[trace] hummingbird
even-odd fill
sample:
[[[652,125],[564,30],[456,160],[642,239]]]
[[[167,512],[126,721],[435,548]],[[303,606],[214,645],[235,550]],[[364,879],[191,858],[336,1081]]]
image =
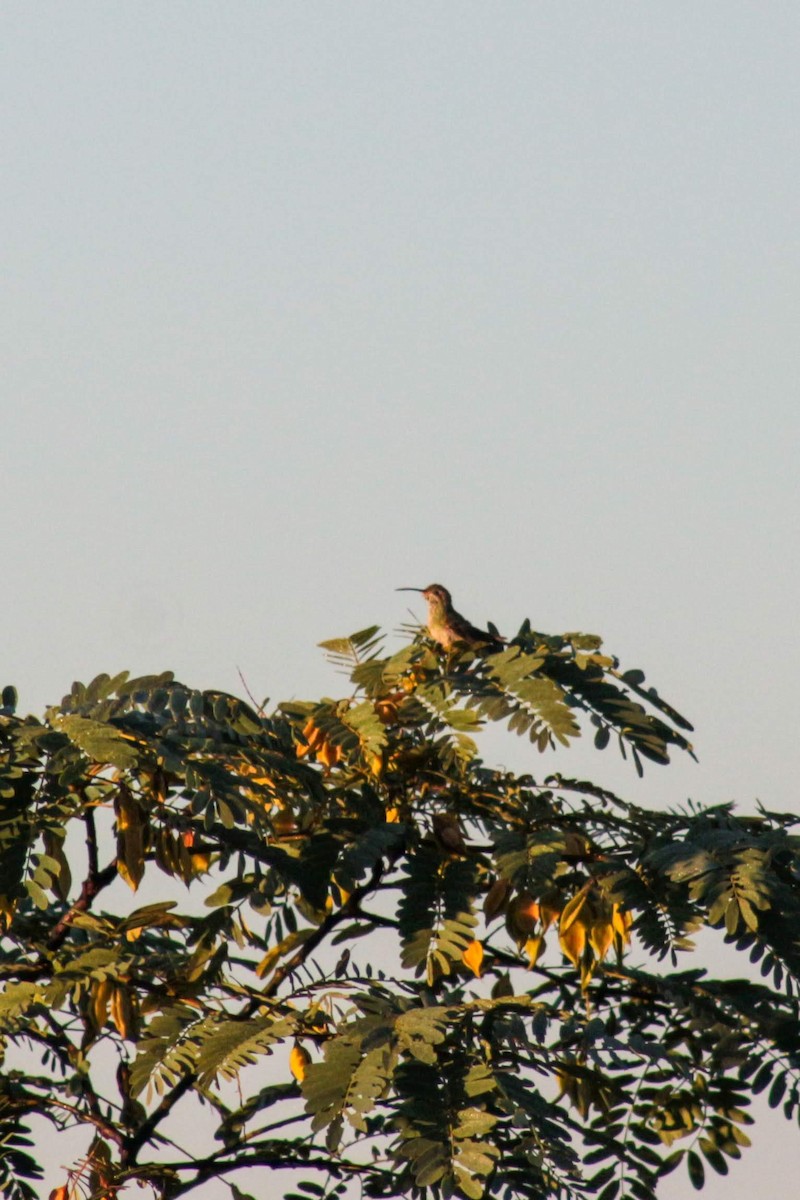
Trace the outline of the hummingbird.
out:
[[[428,608],[428,619],[427,626],[430,637],[446,651],[460,644],[472,647],[489,646],[499,650],[505,640],[494,633],[478,629],[454,609],[450,593],[443,585],[434,583],[424,589],[407,587],[395,589],[420,592],[426,600]]]

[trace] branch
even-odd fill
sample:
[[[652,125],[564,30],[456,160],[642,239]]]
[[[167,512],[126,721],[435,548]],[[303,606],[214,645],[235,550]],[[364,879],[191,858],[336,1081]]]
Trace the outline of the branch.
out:
[[[250,1000],[241,1015],[245,1018],[252,1015],[263,1003],[264,999],[274,997],[280,986],[304,964],[313,950],[342,922],[358,914],[360,901],[378,886],[383,870],[383,864],[380,859],[376,864],[368,881],[354,889],[346,904],[336,911],[329,914],[283,966],[277,969],[268,983],[257,996]],[[129,1168],[135,1164],[138,1153],[154,1133],[158,1126],[171,1112],[176,1104],[194,1085],[198,1077],[196,1071],[183,1076],[127,1141],[121,1159],[123,1165]]]
[[[311,1149],[294,1144],[288,1144],[284,1141],[269,1139],[256,1146],[249,1147],[246,1153],[239,1147],[218,1151],[204,1159],[184,1162],[171,1162],[163,1165],[171,1171],[193,1170],[195,1174],[193,1179],[177,1186],[170,1194],[175,1197],[185,1194],[209,1179],[220,1177],[228,1172],[252,1166],[265,1166],[275,1169],[298,1169],[305,1168],[325,1171],[335,1177],[343,1175],[356,1179],[360,1176],[377,1177],[389,1184],[393,1178],[393,1172],[370,1163],[363,1164],[339,1160],[333,1161],[330,1156],[313,1156]],[[220,1155],[234,1153],[238,1156],[231,1162],[221,1161]]]
[[[51,1096],[44,1099],[45,1107],[55,1107],[65,1111],[75,1118],[77,1123],[89,1123],[96,1127],[103,1136],[121,1146],[124,1137],[115,1126],[106,1120],[98,1113],[85,1111]],[[92,1093],[95,1104],[97,1098]]]
[[[197,1078],[196,1072],[183,1077],[173,1089],[162,1100],[153,1111],[130,1137],[126,1138],[123,1150],[120,1158],[121,1166],[129,1168],[135,1164],[139,1151],[155,1132],[157,1127],[169,1114],[175,1105],[193,1086]]]
[[[115,879],[117,874],[117,861],[116,857],[103,869],[98,868],[98,856],[97,835],[93,811],[90,807],[83,815],[87,831],[86,841],[88,862],[88,874],[82,885],[81,892],[74,904],[64,913],[55,926],[46,944],[49,950],[57,950],[64,942],[68,934],[71,923],[77,913],[88,911],[98,893]]]
[[[321,923],[297,950],[293,956],[274,972],[269,982],[261,991],[261,997],[273,998],[283,982],[297,971],[306,961],[310,955],[329,933],[345,920],[360,915],[360,901],[377,888],[383,871],[383,861],[378,860],[368,881],[354,889],[345,905],[339,909],[328,914]],[[247,1015],[251,1015],[260,1002],[254,1000],[249,1003]]]
[[[124,1138],[119,1130],[101,1111],[100,1098],[95,1090],[88,1072],[79,1075],[78,1103],[70,1104],[51,1095],[41,1097],[45,1108],[53,1106],[68,1112],[78,1123],[88,1122],[93,1125],[106,1137],[121,1147]],[[76,1047],[70,1040],[65,1031],[58,1023],[53,1013],[46,1006],[43,1011],[43,1019],[49,1027],[50,1033],[34,1027],[26,1031],[26,1036],[34,1043],[39,1043],[52,1055],[58,1059],[65,1074],[74,1061]],[[80,1101],[84,1101],[85,1107],[80,1106]]]

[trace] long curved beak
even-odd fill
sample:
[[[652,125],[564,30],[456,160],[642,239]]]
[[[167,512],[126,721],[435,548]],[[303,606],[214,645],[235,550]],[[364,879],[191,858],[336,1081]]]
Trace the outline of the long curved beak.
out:
[[[398,591],[407,590],[423,593],[424,589],[422,589],[411,587],[401,587],[394,589]]]

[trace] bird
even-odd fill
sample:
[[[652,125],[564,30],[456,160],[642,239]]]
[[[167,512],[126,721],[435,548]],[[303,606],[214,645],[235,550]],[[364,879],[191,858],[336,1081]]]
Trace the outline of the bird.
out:
[[[460,828],[456,814],[451,812],[438,812],[433,814],[432,823],[433,834],[438,848],[448,855],[465,855],[467,851],[467,844]]]
[[[500,649],[505,640],[495,633],[478,629],[454,609],[450,593],[443,585],[435,583],[423,588],[404,587],[395,589],[399,591],[409,590],[421,593],[427,602],[428,610],[427,628],[431,637],[439,646],[448,651],[459,645],[473,647],[489,646],[494,649]]]

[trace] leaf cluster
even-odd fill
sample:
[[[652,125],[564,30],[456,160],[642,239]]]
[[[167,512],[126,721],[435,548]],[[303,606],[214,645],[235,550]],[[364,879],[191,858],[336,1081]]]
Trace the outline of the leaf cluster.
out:
[[[233,1172],[288,1169],[303,1174],[297,1195],[419,1196],[512,1199],[654,1197],[661,1177],[680,1166],[699,1187],[706,1167],[724,1174],[746,1146],[749,1101],[761,1091],[795,1123],[800,1111],[800,843],[795,817],[766,811],[740,817],[730,805],[652,813],[579,779],[492,770],[478,757],[479,730],[495,721],[530,739],[534,758],[592,728],[599,750],[614,739],[638,768],[690,750],[687,722],[633,671],[622,672],[591,634],[540,635],[527,626],[503,649],[442,653],[421,633],[389,656],[375,627],[323,644],[330,659],[350,677],[346,696],[280,704],[268,713],[224,692],[192,690],[167,673],[130,680],[126,673],[77,685],[41,719],[17,715],[14,689],[5,689],[0,714],[0,1035],[7,1059],[0,1073],[1,1193],[11,1200],[31,1200],[42,1166],[31,1152],[30,1120],[85,1130],[86,1151],[61,1187],[111,1197],[133,1180],[172,1200],[222,1178],[241,1197]],[[701,929],[742,953],[746,979],[713,979],[689,957]],[[216,1119],[215,1144],[185,1145],[177,1133],[181,1114],[200,1102]]]

